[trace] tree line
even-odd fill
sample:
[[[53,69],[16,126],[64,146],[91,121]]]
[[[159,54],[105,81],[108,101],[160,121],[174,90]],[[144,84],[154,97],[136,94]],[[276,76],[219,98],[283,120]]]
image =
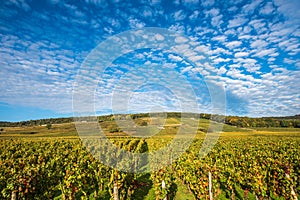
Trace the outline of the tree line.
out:
[[[227,116],[215,114],[200,113],[189,113],[171,112],[166,113],[153,113],[123,114],[108,115],[98,116],[97,118],[99,122],[119,120],[126,119],[135,119],[153,117],[181,118],[181,116],[193,118],[198,118],[205,119],[227,124],[232,126],[241,127],[277,127],[282,127],[287,128],[289,127],[300,128],[300,115],[289,116],[279,117],[264,117],[256,118],[236,116]],[[6,122],[0,121],[0,127],[13,127],[30,126],[34,126],[52,124],[58,124],[74,122],[74,117],[70,117],[66,118],[55,118],[32,120],[16,122]],[[95,117],[82,117],[75,120],[76,121],[89,121]]]
[[[31,126],[38,126],[50,124],[56,124],[69,123],[74,121],[72,117],[68,117],[70,118],[53,118],[45,119],[31,120],[16,122],[12,122],[0,121],[0,127],[14,127]]]

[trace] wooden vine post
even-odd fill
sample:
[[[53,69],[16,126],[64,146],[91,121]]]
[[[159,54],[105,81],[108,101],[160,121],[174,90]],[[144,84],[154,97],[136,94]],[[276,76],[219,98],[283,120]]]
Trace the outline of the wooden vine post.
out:
[[[164,190],[166,187],[165,182],[166,181],[162,180],[162,189]],[[163,200],[167,200],[167,195],[166,195]]]
[[[213,200],[212,189],[212,179],[211,172],[208,173],[209,185],[209,199],[212,200]]]
[[[11,200],[17,200],[17,193],[14,189],[14,191],[12,191]]]
[[[118,186],[117,182],[114,183],[113,192],[113,196],[114,200],[119,200],[118,191]]]
[[[292,196],[294,200],[298,200],[297,194],[296,193],[293,187],[293,184],[290,185],[291,192],[291,196]],[[288,173],[286,172],[285,174],[288,180],[292,181],[291,177],[290,179],[289,171]]]

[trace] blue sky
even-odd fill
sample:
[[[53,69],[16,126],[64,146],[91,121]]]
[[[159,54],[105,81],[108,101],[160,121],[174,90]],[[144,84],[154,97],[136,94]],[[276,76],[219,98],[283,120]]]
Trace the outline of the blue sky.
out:
[[[210,61],[204,68],[191,67],[185,60],[176,55],[149,49],[139,50],[123,56],[107,67],[104,81],[100,81],[95,95],[96,103],[96,113],[101,114],[110,113],[112,108],[110,99],[117,85],[122,83],[122,77],[131,72],[126,78],[128,85],[135,84],[141,75],[157,74],[166,75],[169,68],[173,68],[187,79],[196,94],[200,112],[210,112],[209,98],[204,79],[225,88],[226,98],[226,114],[231,115],[264,116],[278,116],[300,114],[300,5],[297,0],[275,0],[271,1],[257,0],[229,0],[219,1],[215,0],[185,1],[111,1],[89,0],[68,1],[50,0],[7,0],[0,2],[0,121],[15,121],[51,117],[72,116],[72,93],[77,73],[81,70],[81,65],[92,50],[108,38],[122,32],[147,27],[159,27],[185,35],[191,39]],[[134,112],[154,110],[175,111],[180,103],[174,92],[162,87],[159,82],[143,85],[134,90],[129,102],[128,112]],[[155,70],[148,67],[147,61],[156,66]],[[116,108],[123,106],[122,102],[116,101]],[[179,85],[178,81],[174,79],[170,84]]]

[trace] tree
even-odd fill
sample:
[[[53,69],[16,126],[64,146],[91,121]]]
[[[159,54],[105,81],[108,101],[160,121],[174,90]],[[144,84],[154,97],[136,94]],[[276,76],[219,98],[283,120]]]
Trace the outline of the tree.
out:
[[[52,125],[51,123],[48,123],[46,126],[48,130],[51,129]]]
[[[294,124],[294,128],[300,128],[300,121],[298,120],[296,121],[295,119]]]
[[[289,127],[289,121],[285,120],[281,120],[280,122],[280,126],[283,127]]]
[[[149,124],[145,121],[142,121],[141,124],[141,126],[147,126]]]

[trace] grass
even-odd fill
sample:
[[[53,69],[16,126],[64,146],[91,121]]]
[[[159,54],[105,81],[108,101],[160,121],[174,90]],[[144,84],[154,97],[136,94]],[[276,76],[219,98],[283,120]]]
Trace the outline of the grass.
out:
[[[284,133],[289,132],[299,132],[300,130],[300,128],[289,128],[273,127],[268,127],[266,128],[255,128],[256,131],[260,131],[271,132],[286,132]]]
[[[201,119],[197,122],[195,119],[183,120],[181,122],[180,118],[168,118],[164,120],[156,118],[151,120],[148,118],[144,118],[135,120],[137,124],[141,121],[147,121],[148,125],[152,126],[158,125],[160,128],[153,129],[156,134],[153,135],[149,134],[148,137],[159,138],[167,138],[172,139],[177,134],[180,128],[184,132],[185,136],[191,136],[195,134],[188,131],[193,130],[192,125],[194,127],[198,122],[197,136],[204,137],[207,131],[215,126],[222,127],[222,132],[221,137],[248,136],[255,136],[253,137],[262,136],[288,136],[298,137],[300,132],[300,128],[278,128],[274,127],[268,128],[241,128],[228,125],[224,124],[215,123],[205,119]],[[80,139],[76,130],[75,123],[65,123],[63,124],[52,124],[52,126],[49,130],[46,126],[34,126],[12,127],[0,127],[4,131],[0,131],[0,139],[19,138],[51,138],[55,137],[60,138],[69,138]],[[119,137],[130,136],[131,134],[127,132],[112,132],[111,129],[116,127],[117,123],[113,121],[105,121],[100,123],[100,126],[103,132],[109,137]],[[147,126],[141,128],[147,129]],[[97,133],[94,135],[97,136]]]
[[[180,181],[177,179],[176,179],[175,183],[177,186],[177,190],[174,200],[193,200],[195,199],[193,194],[189,190],[186,185],[185,185]]]
[[[186,185],[185,185],[180,181],[177,179],[176,179],[173,186],[171,187],[175,188],[176,192],[174,196],[173,197],[169,197],[168,199],[173,200],[193,200],[195,199],[193,194],[189,190]],[[142,199],[140,200],[151,200],[155,199],[155,190],[153,186],[150,190],[146,191],[147,193],[147,195]],[[132,199],[136,199],[139,200],[139,198],[133,198],[135,197],[134,195]],[[137,192],[136,194],[138,194]]]
[[[69,137],[78,138],[78,135],[76,131],[75,124],[73,123],[66,123],[64,124],[53,124],[51,128],[49,129],[45,126],[33,126],[13,127],[2,127],[3,131],[0,132],[0,138],[11,137],[17,138],[19,137],[24,138],[45,137],[50,137],[48,138],[57,137]]]

